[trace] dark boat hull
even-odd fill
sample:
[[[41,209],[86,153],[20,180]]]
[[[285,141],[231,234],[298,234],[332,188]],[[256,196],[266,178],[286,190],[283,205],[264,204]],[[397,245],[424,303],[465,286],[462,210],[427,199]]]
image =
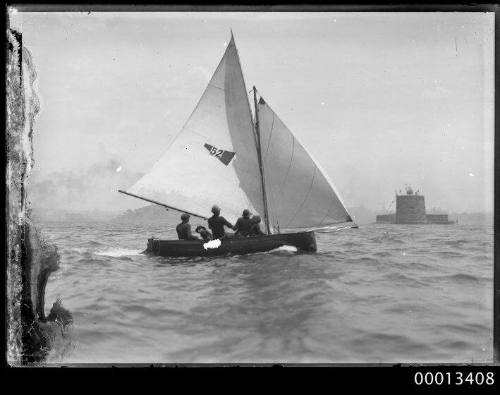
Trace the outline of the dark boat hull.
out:
[[[148,239],[148,245],[145,253],[153,255],[169,257],[190,257],[207,256],[238,255],[269,251],[282,246],[287,245],[296,247],[298,251],[313,252],[317,250],[314,232],[300,232],[296,233],[279,234],[247,237],[243,237],[223,238],[221,245],[217,248],[205,248],[203,241],[169,240],[153,239]]]

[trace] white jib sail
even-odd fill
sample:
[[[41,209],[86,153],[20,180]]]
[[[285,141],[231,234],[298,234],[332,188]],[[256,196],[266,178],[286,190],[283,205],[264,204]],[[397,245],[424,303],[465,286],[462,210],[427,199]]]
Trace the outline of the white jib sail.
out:
[[[231,221],[235,221],[246,207],[253,213],[264,214],[261,184],[253,123],[240,63],[233,37],[232,36],[223,57],[195,109],[181,131],[159,161],[136,183],[127,192],[205,217],[209,217],[212,205],[217,204],[221,209],[221,214]]]
[[[265,178],[266,191],[270,223],[270,227],[277,229],[289,229],[322,227],[338,223],[352,221],[343,203],[328,177],[313,158],[299,142],[262,98],[258,102],[258,110]]]

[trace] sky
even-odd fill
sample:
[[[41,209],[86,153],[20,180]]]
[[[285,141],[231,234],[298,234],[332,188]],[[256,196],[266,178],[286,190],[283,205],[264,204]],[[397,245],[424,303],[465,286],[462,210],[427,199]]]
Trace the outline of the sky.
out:
[[[24,44],[31,52],[37,73],[36,87],[42,108],[36,120],[33,143],[35,165],[31,175],[31,199],[34,206],[72,210],[98,210],[121,211],[142,206],[148,203],[117,193],[117,189],[127,189],[158,160],[189,117],[217,66],[233,31],[248,91],[254,85],[282,120],[326,171],[347,207],[361,206],[381,212],[390,208],[395,192],[408,184],[425,195],[427,208],[440,208],[449,212],[493,212],[494,124],[494,15],[490,13],[301,13],[244,12],[180,13],[33,13],[11,12],[11,27],[22,31]]]

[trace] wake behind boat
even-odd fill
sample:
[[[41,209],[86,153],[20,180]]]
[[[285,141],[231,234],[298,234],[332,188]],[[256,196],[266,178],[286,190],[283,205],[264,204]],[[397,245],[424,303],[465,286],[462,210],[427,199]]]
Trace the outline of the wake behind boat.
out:
[[[127,190],[119,192],[206,220],[207,210],[215,203],[221,207],[225,216],[231,220],[237,219],[243,208],[248,208],[252,213],[261,213],[266,234],[252,237],[226,237],[208,242],[185,240],[169,240],[149,239],[146,253],[163,256],[206,256],[263,252],[287,245],[295,246],[298,251],[316,252],[315,233],[309,229],[317,229],[347,222],[352,224],[352,220],[332,183],[319,165],[290,131],[253,87],[254,105],[254,118],[250,107],[240,62],[232,33],[231,39],[217,68],[189,119],[163,155],[152,169]],[[286,229],[287,233],[281,233],[280,229]]]

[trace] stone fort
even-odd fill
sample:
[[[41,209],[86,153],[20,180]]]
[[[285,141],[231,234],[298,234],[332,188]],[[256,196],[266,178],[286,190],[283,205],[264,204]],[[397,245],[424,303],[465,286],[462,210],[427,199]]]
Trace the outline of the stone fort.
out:
[[[391,214],[376,215],[376,223],[409,224],[450,224],[454,221],[448,221],[448,214],[427,214],[425,206],[425,197],[417,192],[414,192],[412,188],[408,187],[406,190],[406,194],[396,194],[396,212]]]

